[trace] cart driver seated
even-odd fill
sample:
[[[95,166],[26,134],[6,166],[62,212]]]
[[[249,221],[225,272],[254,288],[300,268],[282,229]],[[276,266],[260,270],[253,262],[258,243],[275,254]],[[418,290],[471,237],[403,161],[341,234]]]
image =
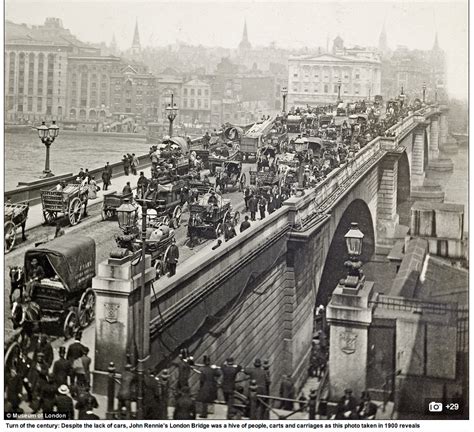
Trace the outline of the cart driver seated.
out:
[[[31,297],[34,287],[40,284],[41,280],[45,278],[46,274],[42,266],[41,266],[36,258],[33,258],[31,262],[31,269],[29,283],[27,284],[25,297]]]
[[[155,180],[153,180],[155,179],[151,180],[147,187],[144,198],[145,200],[149,200],[154,202],[156,200],[157,190],[157,184]]]
[[[216,195],[215,196],[215,191],[211,191],[211,195],[208,199],[209,213],[216,214],[217,214],[218,208],[218,199]]]

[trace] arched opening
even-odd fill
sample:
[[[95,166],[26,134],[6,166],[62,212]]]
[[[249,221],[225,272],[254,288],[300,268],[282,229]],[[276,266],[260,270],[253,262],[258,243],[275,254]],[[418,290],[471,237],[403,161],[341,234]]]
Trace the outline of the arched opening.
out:
[[[79,117],[81,120],[85,120],[86,118],[86,111],[82,109],[82,111],[81,109],[79,113]]]
[[[91,120],[95,120],[97,116],[97,114],[95,110],[90,110],[89,113],[89,117]]]
[[[374,253],[375,247],[375,241],[374,228],[371,214],[367,205],[364,201],[357,199],[352,202],[347,208],[341,218],[335,232],[327,255],[316,298],[316,305],[322,305],[326,306],[333,291],[341,279],[347,275],[347,270],[343,263],[348,259],[346,246],[344,237],[349,229],[352,222],[357,222],[360,230],[364,233],[363,247],[362,251],[361,262],[366,263],[370,260]]]
[[[99,114],[99,117],[103,120],[105,119],[106,115],[105,111],[103,110],[101,110]]]
[[[70,108],[69,116],[71,119],[75,119],[76,117],[76,111],[73,107],[71,110]]]

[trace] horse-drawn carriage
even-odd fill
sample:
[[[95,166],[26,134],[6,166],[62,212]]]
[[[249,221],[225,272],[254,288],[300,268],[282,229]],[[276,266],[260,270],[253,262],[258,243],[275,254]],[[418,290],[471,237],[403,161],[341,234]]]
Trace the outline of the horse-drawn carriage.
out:
[[[156,183],[150,184],[144,195],[144,197],[147,201],[148,212],[154,216],[162,224],[175,228],[179,227],[182,214],[182,210],[181,193],[185,184],[183,180],[176,181],[169,181],[165,183]]]
[[[222,193],[229,187],[234,188],[238,185],[240,191],[245,187],[246,181],[246,177],[245,173],[242,173],[242,163],[239,161],[232,160],[228,160],[223,162],[221,167],[216,169],[216,177],[217,175],[216,183],[220,186]]]
[[[234,226],[237,225],[240,219],[240,213],[237,211],[233,212],[230,200],[223,199],[221,195],[212,190],[198,199],[198,203],[190,205],[190,216],[188,224],[188,236],[192,245],[196,238],[216,239],[224,233],[224,224],[228,222],[232,222]]]
[[[61,212],[64,217],[68,218],[70,224],[75,225],[79,223],[82,217],[87,204],[88,196],[88,191],[87,187],[83,187],[79,184],[74,183],[68,184],[61,190],[54,188],[50,190],[41,190],[41,199],[44,219],[47,225],[55,222]]]
[[[116,211],[118,207],[119,207],[125,202],[132,198],[132,193],[126,194],[119,193],[114,191],[104,195],[103,205],[101,213],[102,219],[104,221],[112,218],[116,215]]]
[[[76,329],[80,327],[85,327],[93,321],[95,316],[95,295],[92,289],[92,280],[95,274],[96,245],[92,238],[83,236],[67,235],[53,240],[25,253],[23,270],[17,269],[23,276],[11,287],[20,291],[12,296],[14,298],[11,315],[15,328],[22,327],[28,322],[36,321],[42,324],[53,322],[62,327],[62,332],[66,339],[71,337]]]
[[[13,204],[9,203],[5,203],[4,208],[4,252],[6,253],[10,252],[13,248],[15,244],[16,240],[16,231],[19,225],[22,229],[22,234],[24,238],[25,227],[29,209],[29,202],[19,203]]]

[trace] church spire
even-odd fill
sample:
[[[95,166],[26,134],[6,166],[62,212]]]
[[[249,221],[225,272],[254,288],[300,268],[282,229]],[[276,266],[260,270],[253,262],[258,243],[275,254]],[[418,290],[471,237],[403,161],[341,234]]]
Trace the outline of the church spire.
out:
[[[436,30],[434,43],[433,47],[433,51],[436,51],[440,50],[438,39],[438,33]]]
[[[239,45],[239,50],[242,51],[247,51],[251,49],[251,45],[248,39],[247,26],[246,21],[245,19],[244,24],[242,39]]]
[[[135,55],[135,53],[139,53],[141,51],[141,47],[139,34],[138,25],[138,20],[136,20],[136,22],[133,40],[132,45],[132,51]]]
[[[378,47],[379,51],[383,54],[385,54],[388,48],[387,41],[386,29],[385,25],[385,21],[384,19],[383,25],[379,38],[379,43]]]

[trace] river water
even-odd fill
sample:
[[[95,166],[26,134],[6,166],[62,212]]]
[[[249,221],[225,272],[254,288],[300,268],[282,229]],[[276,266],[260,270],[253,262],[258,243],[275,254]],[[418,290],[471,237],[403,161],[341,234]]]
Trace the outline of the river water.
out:
[[[89,135],[85,136],[74,134],[61,133],[50,148],[50,168],[54,174],[61,174],[70,172],[75,173],[81,168],[95,169],[104,166],[106,162],[114,163],[120,161],[124,153],[133,153],[140,155],[147,153],[150,146],[144,138],[114,137]],[[37,131],[9,132],[5,133],[5,145],[4,149],[5,167],[5,191],[15,188],[19,181],[30,181],[38,179],[42,174],[45,161],[45,147],[38,138]]]

